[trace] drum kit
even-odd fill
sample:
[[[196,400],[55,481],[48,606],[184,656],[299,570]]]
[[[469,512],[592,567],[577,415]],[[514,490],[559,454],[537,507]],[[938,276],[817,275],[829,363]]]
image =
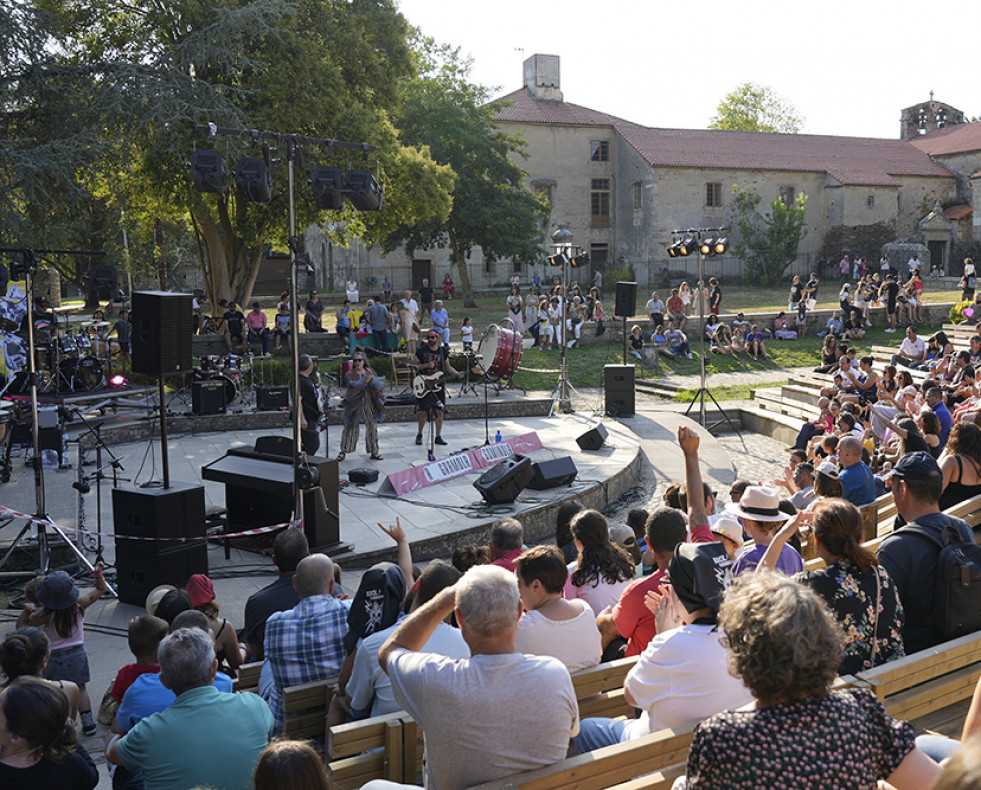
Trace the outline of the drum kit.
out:
[[[252,405],[255,399],[256,383],[256,373],[254,360],[252,352],[241,355],[230,354],[201,356],[199,365],[194,367],[186,377],[184,386],[174,394],[171,400],[178,399],[186,402],[194,383],[202,381],[214,381],[222,383],[225,396],[225,406],[231,406],[233,402],[241,397],[242,405]]]
[[[35,366],[39,376],[39,391],[52,393],[83,393],[93,391],[106,383],[105,371],[111,371],[111,359],[112,345],[108,339],[109,321],[93,321],[83,322],[76,333],[63,320],[53,316],[35,322]]]

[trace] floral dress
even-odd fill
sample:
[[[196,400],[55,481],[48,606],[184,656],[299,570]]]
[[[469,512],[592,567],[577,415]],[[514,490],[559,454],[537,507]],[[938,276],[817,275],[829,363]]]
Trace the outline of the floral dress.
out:
[[[798,579],[812,589],[826,602],[844,632],[845,644],[839,675],[849,675],[905,656],[901,634],[905,616],[894,583],[883,566],[874,566],[864,573],[844,559],[839,559],[824,568],[799,574]],[[875,620],[876,588],[876,574],[880,585],[879,617],[876,630],[877,650],[873,665],[871,653],[873,624]]]
[[[821,699],[772,705],[753,710],[728,711],[711,717],[699,724],[694,734],[687,765],[686,789],[721,788],[735,790],[875,790],[878,780],[889,777],[914,747],[915,732],[911,724],[890,718],[879,700],[868,690],[850,689],[828,693]]]

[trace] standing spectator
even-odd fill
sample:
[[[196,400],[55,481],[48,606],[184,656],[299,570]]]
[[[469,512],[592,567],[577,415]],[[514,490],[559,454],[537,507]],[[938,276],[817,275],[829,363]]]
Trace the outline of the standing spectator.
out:
[[[796,310],[803,297],[803,286],[799,275],[794,275],[792,281],[789,298],[788,309],[792,311]]]
[[[119,319],[114,323],[113,328],[116,333],[116,337],[119,348],[119,355],[123,362],[124,366],[131,366],[130,345],[132,328],[129,316],[129,311],[122,309],[119,312]],[[241,336],[241,324],[239,331]]]
[[[444,291],[444,295],[447,300],[452,300],[455,292],[455,284],[450,272],[449,270],[442,280],[442,286]]]
[[[592,285],[597,289],[599,297],[598,297],[601,301],[603,298],[603,278],[602,273],[599,269],[595,269],[594,273]]]
[[[893,333],[896,331],[896,326],[898,307],[898,299],[900,287],[896,280],[896,275],[891,273],[886,278],[885,283],[880,287],[879,296],[880,301],[885,301],[886,311],[889,318],[890,326],[884,332]]]
[[[569,740],[579,729],[576,698],[568,672],[555,658],[518,654],[514,647],[521,605],[516,575],[494,566],[479,566],[471,568],[457,584],[441,591],[434,599],[409,615],[386,642],[379,653],[379,665],[391,678],[396,701],[412,716],[426,734],[425,787],[457,790],[552,764],[565,757]],[[455,660],[420,651],[440,623],[453,612],[472,654],[469,659]],[[364,790],[393,786],[385,782],[370,782]],[[475,715],[474,704],[479,698],[480,716]]]
[[[921,264],[917,252],[914,252],[912,256],[909,260],[907,265],[911,276],[913,272],[921,268]]]
[[[278,571],[278,578],[249,597],[245,605],[243,639],[250,653],[249,661],[259,661],[264,659],[264,641],[266,621],[275,612],[290,610],[298,604],[300,599],[293,581],[296,568],[299,562],[309,554],[309,545],[303,530],[298,528],[286,528],[278,533],[273,542],[271,559]]]
[[[671,295],[668,300],[666,307],[669,319],[677,324],[677,327],[683,331],[687,321],[687,314],[686,307],[680,295],[679,289],[672,289]]]
[[[349,300],[345,300],[342,306],[336,313],[336,331],[339,337],[347,347],[348,340],[352,329],[350,316],[351,308],[351,304]]]
[[[963,274],[959,285],[962,289],[961,301],[974,301],[976,285],[976,274],[975,265],[972,258],[965,258]]]
[[[820,277],[813,271],[803,289],[803,297],[807,311],[815,309],[817,303],[820,284]]]
[[[510,292],[506,300],[507,318],[511,323],[514,332],[520,336],[524,332],[523,309],[523,305],[519,289],[512,284]]]
[[[277,306],[277,312],[274,321],[275,352],[278,352],[281,347],[281,339],[285,337],[287,352],[292,346],[290,326],[291,328],[290,298],[288,292],[284,291],[281,295],[281,299]]]
[[[309,298],[305,306],[305,310],[304,325],[305,331],[318,333],[326,331],[323,326],[323,316],[325,307],[316,290],[311,290]]]
[[[411,313],[414,321],[418,322],[419,314],[419,305],[413,297],[410,290],[406,290],[402,300],[404,305]]]
[[[539,299],[530,289],[525,299],[524,320],[526,328],[533,338],[533,347],[539,347],[540,331],[539,314],[538,307]]]
[[[253,304],[253,308],[248,314],[245,319],[248,326],[247,340],[250,346],[258,339],[261,339],[264,356],[269,353],[269,342],[268,319],[259,302],[255,301]]]
[[[851,269],[851,262],[849,254],[845,254],[839,264],[840,272],[840,281],[843,285],[848,280]]]
[[[656,328],[664,323],[665,303],[659,297],[656,291],[651,293],[651,298],[646,305],[646,310],[648,317],[652,323],[652,327]]]
[[[880,270],[879,274],[881,279],[884,280],[890,273],[894,271],[891,266],[888,254],[884,253],[880,259]]]
[[[429,316],[432,310],[434,298],[434,289],[430,286],[430,282],[428,278],[424,278],[421,286],[419,290],[420,301],[420,308],[423,316]]]
[[[910,654],[938,644],[946,639],[945,635],[933,630],[945,617],[938,607],[942,605],[935,593],[938,561],[941,541],[946,533],[951,533],[960,539],[974,542],[973,532],[966,522],[940,512],[939,503],[943,485],[943,475],[937,463],[929,453],[921,451],[906,454],[899,459],[891,472],[893,497],[899,513],[906,521],[906,525],[885,538],[878,551],[879,560],[894,581],[906,614],[902,637],[906,652]]]
[[[449,350],[450,340],[450,333],[448,313],[444,307],[442,300],[437,299],[430,314],[432,329],[438,332],[441,336],[445,347]]]
[[[283,693],[288,687],[323,679],[338,674],[344,659],[344,637],[347,632],[347,608],[332,595],[334,586],[334,564],[325,554],[313,554],[301,560],[296,569],[295,584],[301,601],[292,610],[274,613],[267,619],[264,646],[265,655],[272,674],[273,683],[269,702],[277,732],[282,730],[284,713],[283,708]]]
[[[365,312],[365,316],[371,328],[372,336],[375,348],[385,354],[389,352],[388,338],[389,324],[389,312],[384,303],[379,300],[370,303]]]
[[[179,628],[161,642],[158,653],[163,684],[177,695],[177,701],[165,710],[142,720],[119,740],[113,740],[106,751],[109,763],[125,766],[129,771],[142,770],[146,790],[170,790],[174,788],[211,787],[246,790],[250,787],[255,762],[267,744],[274,720],[268,707],[257,694],[222,694],[212,685],[217,669],[213,641],[207,633],[197,628]]]
[[[405,349],[410,355],[414,355],[416,351],[416,346],[420,331],[420,328],[415,315],[404,300],[397,302],[399,321],[405,342]]]
[[[714,276],[709,281],[712,290],[709,299],[709,310],[712,314],[717,316],[720,314],[722,297],[722,292],[718,281]]]

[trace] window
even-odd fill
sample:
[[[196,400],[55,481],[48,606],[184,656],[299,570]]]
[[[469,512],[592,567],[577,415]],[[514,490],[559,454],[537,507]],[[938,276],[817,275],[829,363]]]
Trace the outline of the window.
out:
[[[591,179],[591,228],[608,228],[610,224],[610,179]]]
[[[535,194],[543,197],[550,208],[552,207],[552,184],[533,184],[533,190]]]
[[[796,191],[794,186],[781,186],[779,192],[779,198],[787,208],[793,205],[796,199]]]
[[[707,182],[706,188],[705,206],[709,208],[719,208],[723,206],[722,197],[722,184],[718,182]]]
[[[868,194],[866,200],[867,208],[871,209],[875,209],[875,194]]]
[[[640,180],[633,183],[633,206],[634,210],[639,210],[643,208],[643,184]]]
[[[603,162],[609,161],[609,142],[605,140],[600,141],[591,141],[591,151],[590,160],[592,161]]]

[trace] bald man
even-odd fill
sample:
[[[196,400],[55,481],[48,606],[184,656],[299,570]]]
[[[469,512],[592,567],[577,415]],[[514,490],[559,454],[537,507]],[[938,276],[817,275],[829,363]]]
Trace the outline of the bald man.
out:
[[[840,440],[837,450],[838,461],[841,467],[839,478],[843,491],[842,497],[858,507],[874,502],[876,492],[873,474],[870,468],[862,459],[863,443],[854,436],[845,436]]]
[[[344,659],[343,639],[347,631],[347,608],[332,595],[334,584],[334,566],[330,558],[323,554],[313,554],[300,561],[296,567],[293,583],[301,601],[292,609],[272,614],[266,622],[264,650],[273,681],[268,700],[275,722],[275,732],[281,732],[283,724],[283,693],[286,688],[326,678],[338,674]]]

